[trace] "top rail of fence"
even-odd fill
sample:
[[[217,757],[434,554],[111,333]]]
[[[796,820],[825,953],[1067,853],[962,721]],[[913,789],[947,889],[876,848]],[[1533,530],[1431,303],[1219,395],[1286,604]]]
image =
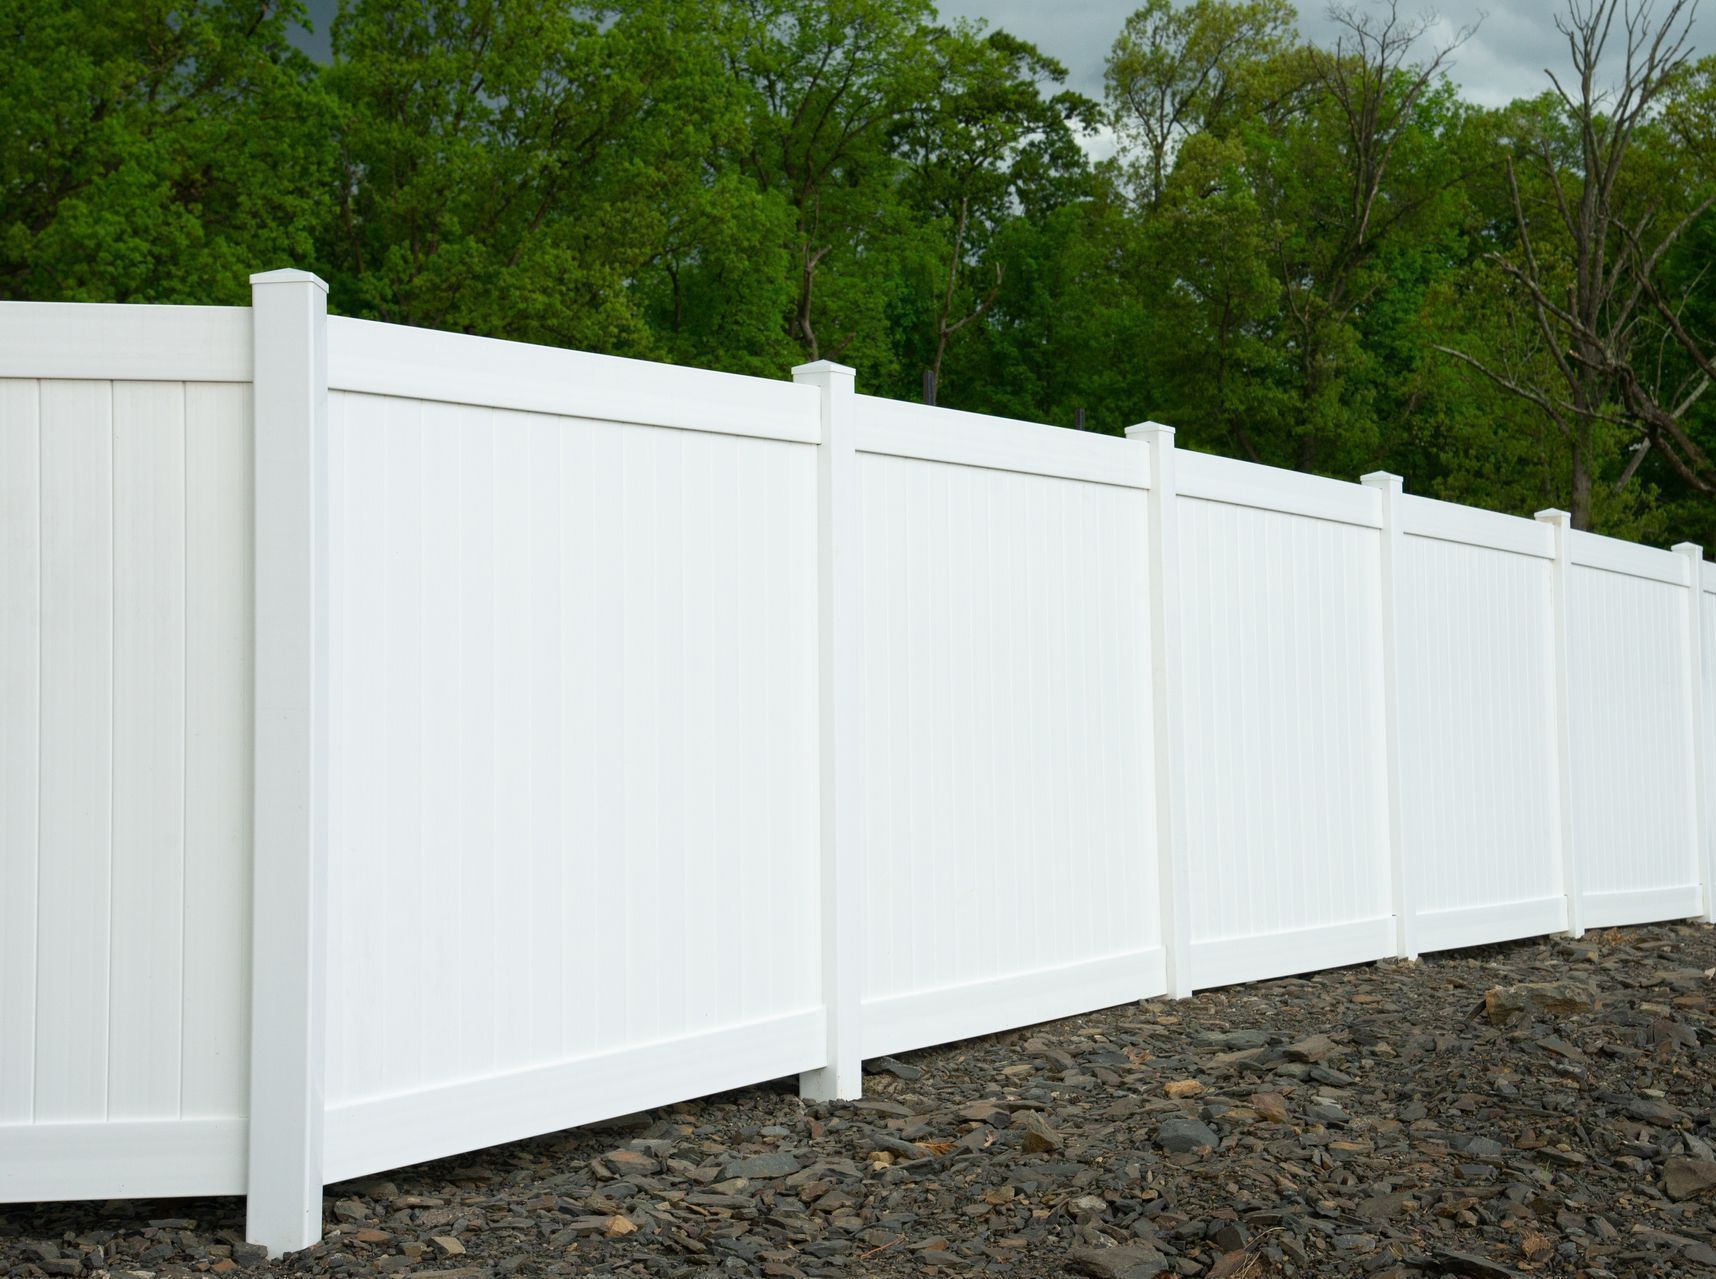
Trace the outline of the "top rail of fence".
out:
[[[66,303],[0,302],[0,377],[80,380],[250,382],[253,368],[251,308],[242,307]]]
[[[1375,529],[1381,529],[1381,503],[1377,492],[1364,486],[1209,454],[1177,450],[1177,491],[1184,496]]]
[[[1570,553],[1573,564],[1680,587],[1690,585],[1688,561],[1678,553],[1576,530],[1571,533]]]
[[[812,444],[820,441],[820,398],[815,388],[782,381],[333,316],[328,320],[330,389]]]
[[[860,395],[856,448],[861,452],[1145,489],[1149,484],[1148,452],[1121,438],[1035,423],[870,396]]]
[[[1401,508],[1402,531],[1408,535],[1546,559],[1555,559],[1554,529],[1542,522],[1418,496],[1404,495]]]

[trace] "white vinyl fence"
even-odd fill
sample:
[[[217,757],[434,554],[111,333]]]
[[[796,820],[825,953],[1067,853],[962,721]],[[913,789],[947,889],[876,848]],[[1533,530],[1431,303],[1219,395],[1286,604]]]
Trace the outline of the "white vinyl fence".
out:
[[[325,1183],[795,1073],[807,1097],[856,1097],[863,1059],[1160,994],[1510,938],[1712,913],[1716,873],[1716,570],[1689,544],[1667,553],[1573,531],[1559,511],[1527,521],[1410,496],[1387,474],[1346,484],[1177,450],[1171,429],[1146,423],[1121,440],[858,395],[850,369],[818,363],[779,383],[333,317],[312,275],[256,276],[250,309],[0,304],[0,1200],[246,1193],[251,1238],[283,1251],[319,1238]]]

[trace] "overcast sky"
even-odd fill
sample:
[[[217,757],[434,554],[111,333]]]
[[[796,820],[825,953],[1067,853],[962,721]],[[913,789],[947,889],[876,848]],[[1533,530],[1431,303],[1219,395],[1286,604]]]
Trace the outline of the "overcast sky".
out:
[[[1543,68],[1561,69],[1567,62],[1567,49],[1552,20],[1564,5],[1554,0],[1400,0],[1402,15],[1435,15],[1436,23],[1424,41],[1447,43],[1457,29],[1483,18],[1477,34],[1459,50],[1450,74],[1469,99],[1490,107],[1549,88]],[[1101,97],[1103,61],[1134,2],[1120,0],[940,0],[942,15],[985,19],[1035,44],[1068,65],[1070,86],[1094,97]],[[1326,0],[1300,0],[1301,28],[1310,39],[1332,42],[1334,28],[1328,17]],[[1693,33],[1701,54],[1716,51],[1716,0],[1703,0]],[[1667,0],[1657,0],[1659,14]]]

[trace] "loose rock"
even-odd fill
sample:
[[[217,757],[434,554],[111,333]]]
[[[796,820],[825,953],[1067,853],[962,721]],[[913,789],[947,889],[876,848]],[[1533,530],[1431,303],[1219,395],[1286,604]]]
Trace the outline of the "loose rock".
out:
[[[1574,981],[1528,982],[1493,988],[1485,992],[1483,1005],[1492,1024],[1505,1025],[1524,1016],[1549,1015],[1560,1017],[1589,1012],[1595,1008],[1598,996],[1595,987],[1588,982]]]
[[[1156,1141],[1165,1150],[1184,1153],[1207,1147],[1212,1148],[1220,1144],[1220,1136],[1207,1125],[1199,1120],[1181,1117],[1164,1120],[1158,1127]]]
[[[1676,1156],[1668,1159],[1665,1163],[1663,1171],[1663,1182],[1665,1190],[1672,1199],[1679,1201],[1716,1191],[1716,1162]]]
[[[772,1153],[752,1156],[731,1161],[723,1168],[723,1178],[770,1179],[790,1176],[798,1170],[798,1160],[794,1155],[783,1153]]]
[[[1150,1245],[1130,1245],[1100,1248],[1079,1248],[1069,1254],[1067,1266],[1075,1272],[1096,1279],[1152,1279],[1168,1268],[1166,1258]]]

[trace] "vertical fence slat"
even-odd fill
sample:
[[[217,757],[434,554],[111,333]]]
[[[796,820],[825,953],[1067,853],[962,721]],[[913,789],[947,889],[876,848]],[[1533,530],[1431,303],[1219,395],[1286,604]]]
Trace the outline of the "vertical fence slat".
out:
[[[246,1113],[248,1078],[249,957],[252,842],[253,615],[251,589],[254,562],[252,388],[244,384],[198,384],[187,387],[186,412],[186,696],[185,825],[183,918],[192,922],[183,939],[184,980],[181,1019],[181,1113],[185,1116],[239,1117]]]
[[[1127,427],[1126,438],[1142,442],[1150,452],[1150,485],[1148,501],[1149,577],[1158,876],[1162,934],[1168,994],[1177,999],[1192,995],[1190,964],[1189,858],[1186,838],[1185,741],[1183,726],[1180,571],[1174,429],[1154,422]]]
[[[1571,574],[1571,517],[1568,512],[1552,509],[1537,512],[1536,519],[1553,527],[1555,554],[1552,572],[1552,601],[1553,623],[1548,660],[1552,666],[1555,707],[1554,750],[1556,760],[1558,837],[1563,889],[1567,900],[1568,935],[1576,939],[1584,934],[1582,889],[1573,829],[1573,798],[1570,687],[1570,649],[1568,597]]]
[[[114,649],[112,886],[109,1109],[110,1119],[176,1118],[180,1114],[183,914],[185,700],[185,387],[177,382],[126,382],[114,386]]]
[[[113,683],[113,520],[112,390],[107,381],[45,381],[41,401],[41,722],[35,1122],[106,1119],[110,974]]]
[[[1689,760],[1693,773],[1691,792],[1693,808],[1692,824],[1701,883],[1702,917],[1709,922],[1716,922],[1716,849],[1712,848],[1709,786],[1705,756],[1708,727],[1705,723],[1704,681],[1713,675],[1704,668],[1702,612],[1703,608],[1703,548],[1696,543],[1684,542],[1672,547],[1686,560],[1688,583],[1688,615],[1686,665],[1686,682],[1691,726]]]
[[[41,468],[38,383],[31,379],[0,380],[0,1123],[29,1123],[34,1110],[38,902],[37,897],[41,658]]]
[[[821,395],[821,436],[818,452],[818,562],[821,959],[828,1048],[826,1066],[801,1074],[801,1094],[812,1099],[856,1099],[862,1094],[862,1045],[863,881],[858,828],[856,769],[858,753],[860,580],[857,552],[860,533],[857,483],[855,371],[824,360],[794,368],[794,381],[819,388]]]
[[[308,1246],[321,1236],[326,937],[328,657],[326,285],[312,274],[287,270],[252,276],[255,356],[255,757],[253,927],[247,1237],[276,1253]]]
[[[1385,746],[1384,766],[1392,892],[1398,954],[1408,959],[1417,959],[1416,918],[1417,901],[1412,882],[1412,869],[1406,855],[1402,810],[1399,686],[1400,602],[1399,580],[1403,535],[1400,522],[1400,501],[1403,491],[1403,477],[1384,472],[1372,472],[1361,477],[1361,483],[1379,493],[1382,524],[1381,565],[1382,706]]]

